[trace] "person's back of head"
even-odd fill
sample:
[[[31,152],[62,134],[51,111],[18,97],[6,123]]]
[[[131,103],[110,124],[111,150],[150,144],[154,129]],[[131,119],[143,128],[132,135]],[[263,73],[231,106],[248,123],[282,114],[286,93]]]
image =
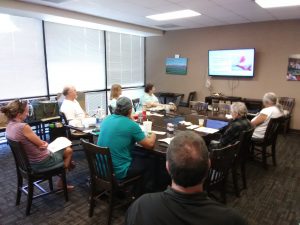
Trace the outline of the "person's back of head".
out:
[[[231,112],[236,114],[240,117],[247,117],[248,110],[247,109],[246,105],[244,103],[240,102],[234,102],[234,104],[233,102],[231,106],[230,109],[231,107]]]
[[[208,151],[205,143],[203,139],[197,134],[191,131],[184,131],[175,136],[171,142],[167,151],[167,157],[168,169],[173,182],[178,185],[185,188],[195,186],[203,183],[208,173],[209,167],[209,162]]]
[[[276,106],[281,113],[283,112],[283,108],[281,104],[278,103],[278,99],[275,93],[271,92],[267,92],[269,93],[265,93],[263,97],[263,104],[266,106]]]
[[[10,102],[5,106],[4,105],[1,109],[1,112],[5,114],[6,117],[10,120],[16,118],[19,113],[23,114],[22,113],[26,110],[25,109],[28,103],[27,101],[23,100],[22,100],[17,99]]]
[[[118,99],[116,103],[116,108],[114,112],[114,114],[119,115],[125,116],[129,116],[131,114],[132,110],[132,104],[130,99],[126,97],[122,97]]]

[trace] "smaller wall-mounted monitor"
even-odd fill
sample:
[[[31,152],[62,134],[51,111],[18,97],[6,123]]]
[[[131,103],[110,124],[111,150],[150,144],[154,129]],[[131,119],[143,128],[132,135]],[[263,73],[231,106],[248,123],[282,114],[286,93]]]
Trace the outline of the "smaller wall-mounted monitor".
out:
[[[166,73],[168,74],[185,75],[187,74],[187,58],[167,58],[165,64],[166,62]]]
[[[208,50],[208,72],[209,76],[220,77],[243,77],[250,78],[254,76],[254,66],[255,48],[249,49],[243,49],[221,50]]]

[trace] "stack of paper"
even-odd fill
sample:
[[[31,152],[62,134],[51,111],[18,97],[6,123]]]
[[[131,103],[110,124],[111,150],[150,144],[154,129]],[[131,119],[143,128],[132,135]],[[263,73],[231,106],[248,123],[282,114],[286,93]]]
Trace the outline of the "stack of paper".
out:
[[[152,133],[154,133],[158,135],[165,135],[166,133],[167,132],[157,131],[153,131],[152,129]]]
[[[66,138],[64,137],[61,137],[57,138],[52,142],[48,145],[48,150],[54,153],[55,152],[56,152],[72,145],[72,142]]]
[[[198,125],[191,125],[187,127],[185,128],[187,129],[195,129],[199,127]]]
[[[197,131],[205,133],[211,133],[209,134],[215,133],[219,131],[218,129],[209,128],[205,127],[200,127],[194,130]]]
[[[170,143],[173,139],[173,137],[169,138],[159,139],[158,141],[166,143],[169,145]]]

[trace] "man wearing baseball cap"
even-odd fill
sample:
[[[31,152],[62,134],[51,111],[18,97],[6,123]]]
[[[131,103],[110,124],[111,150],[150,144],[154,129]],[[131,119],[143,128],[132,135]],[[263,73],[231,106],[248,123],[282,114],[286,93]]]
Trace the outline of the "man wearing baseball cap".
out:
[[[151,167],[151,161],[146,158],[137,157],[133,157],[132,152],[134,148],[136,143],[138,143],[142,146],[147,149],[152,149],[155,143],[156,135],[153,133],[147,136],[143,132],[138,124],[131,119],[132,109],[132,103],[130,99],[126,97],[122,97],[117,100],[116,106],[115,113],[109,116],[102,122],[101,127],[101,131],[98,140],[98,145],[104,147],[108,147],[110,150],[115,174],[117,179],[119,180],[140,174],[143,174],[144,181],[149,180],[149,167]]]

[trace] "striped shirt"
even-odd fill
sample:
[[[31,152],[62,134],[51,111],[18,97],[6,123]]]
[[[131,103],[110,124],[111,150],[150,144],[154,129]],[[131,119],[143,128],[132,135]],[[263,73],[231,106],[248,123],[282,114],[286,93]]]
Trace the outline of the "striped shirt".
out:
[[[50,153],[48,149],[42,150],[28,139],[23,133],[24,127],[27,123],[16,122],[18,121],[11,120],[8,124],[6,128],[6,137],[9,139],[20,142],[22,145],[28,157],[30,163],[38,163],[48,157]]]

